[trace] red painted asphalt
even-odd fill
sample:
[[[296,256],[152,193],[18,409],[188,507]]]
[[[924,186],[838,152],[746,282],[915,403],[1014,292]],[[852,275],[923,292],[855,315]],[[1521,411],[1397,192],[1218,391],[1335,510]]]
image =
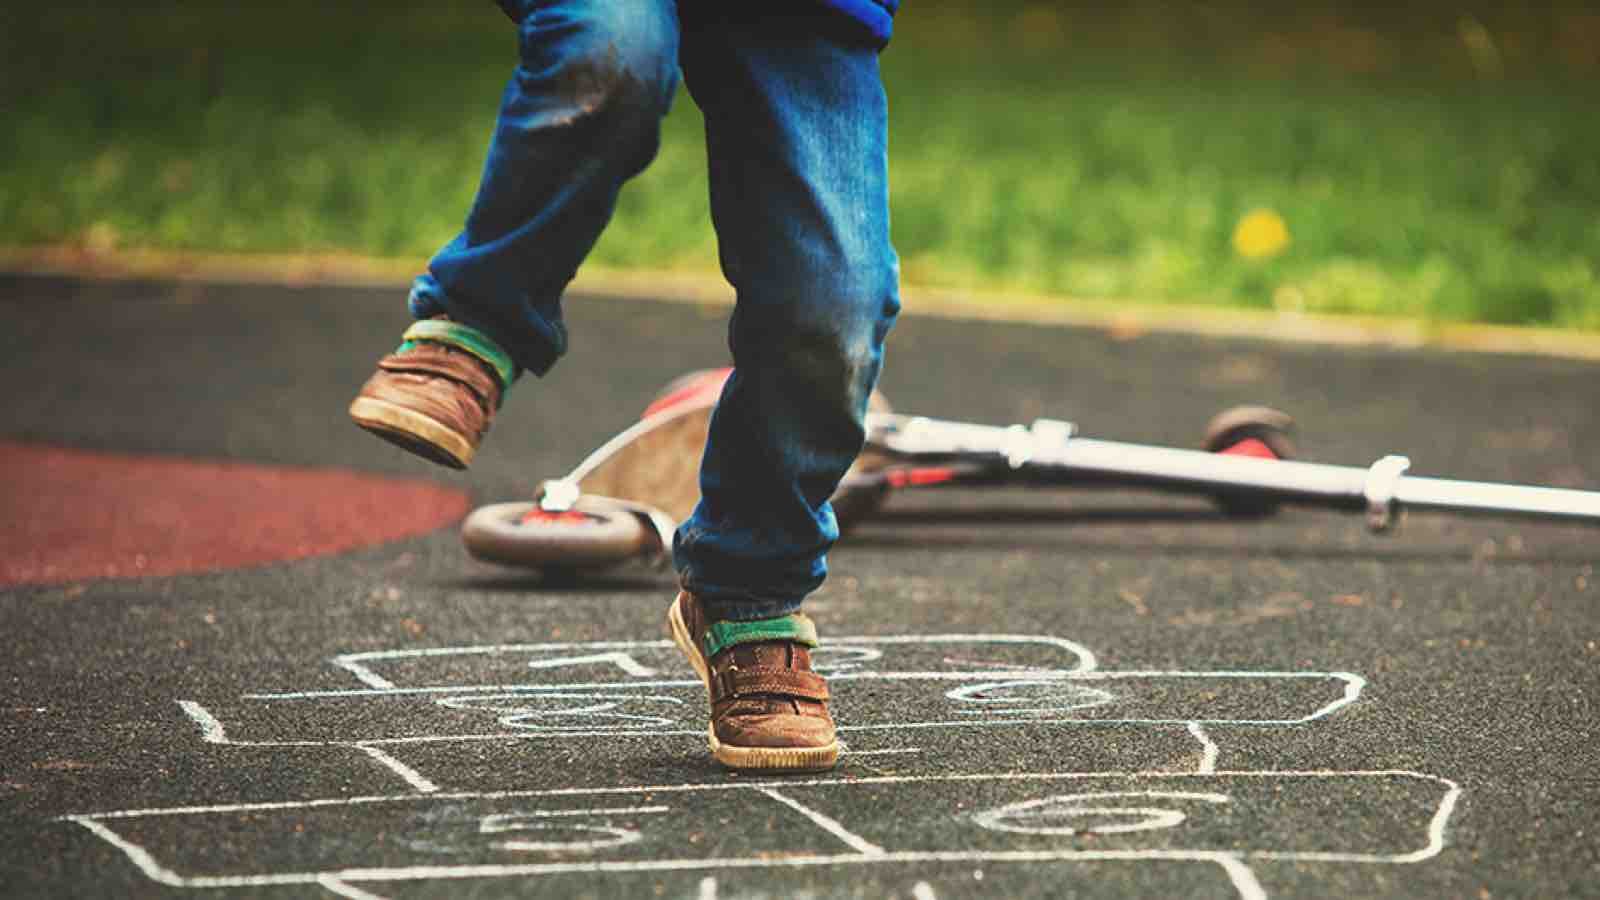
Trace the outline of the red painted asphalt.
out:
[[[345,471],[94,452],[0,441],[0,586],[119,577],[159,576],[252,566],[348,551],[426,533],[458,521],[468,509],[467,493],[426,482]]]

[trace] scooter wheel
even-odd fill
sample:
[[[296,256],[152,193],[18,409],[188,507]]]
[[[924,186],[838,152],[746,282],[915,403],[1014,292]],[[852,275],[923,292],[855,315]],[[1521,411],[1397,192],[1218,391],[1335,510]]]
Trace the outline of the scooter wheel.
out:
[[[1296,456],[1296,448],[1292,438],[1294,420],[1288,414],[1264,406],[1239,406],[1222,411],[1207,424],[1202,442],[1203,450],[1216,453],[1267,459],[1290,460]],[[1276,512],[1279,503],[1259,495],[1233,494],[1216,494],[1213,500],[1228,516],[1240,518],[1257,518],[1269,516]]]
[[[466,549],[474,558],[503,565],[566,571],[604,568],[659,552],[658,542],[637,514],[613,506],[598,498],[583,497],[569,510],[557,513],[547,512],[531,501],[493,504],[478,508],[463,522],[461,536]]]

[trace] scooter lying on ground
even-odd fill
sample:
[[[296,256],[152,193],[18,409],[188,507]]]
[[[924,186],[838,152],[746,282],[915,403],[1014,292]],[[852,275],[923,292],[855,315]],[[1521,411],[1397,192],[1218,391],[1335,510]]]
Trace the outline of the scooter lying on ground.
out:
[[[1286,504],[1364,513],[1372,531],[1388,531],[1402,509],[1576,520],[1600,523],[1600,492],[1410,476],[1408,458],[1391,454],[1364,468],[1295,461],[1291,417],[1264,406],[1239,406],[1220,412],[1208,425],[1199,451],[1084,438],[1071,423],[1047,419],[1006,427],[963,423],[894,413],[881,395],[874,393],[867,418],[865,449],[832,498],[842,530],[873,515],[891,491],[937,487],[1028,484],[1149,489],[1210,497],[1227,515],[1244,518],[1265,517]],[[576,571],[603,568],[630,560],[663,560],[669,555],[673,528],[691,513],[698,498],[698,469],[713,409],[730,369],[689,373],[666,386],[637,423],[598,448],[565,477],[544,482],[533,501],[493,504],[476,509],[463,523],[462,538],[471,556],[490,562],[546,570]]]

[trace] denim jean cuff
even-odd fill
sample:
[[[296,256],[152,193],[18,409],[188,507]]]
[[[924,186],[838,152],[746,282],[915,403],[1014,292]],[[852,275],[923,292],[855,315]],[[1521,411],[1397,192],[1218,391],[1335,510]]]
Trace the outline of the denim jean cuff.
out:
[[[698,585],[691,579],[685,577],[682,581],[683,589],[693,593],[700,601],[710,621],[751,621],[776,618],[797,613],[801,610],[803,596],[790,599],[776,598],[752,598],[748,594],[720,592],[713,588]]]
[[[408,309],[415,319],[424,320],[443,315],[483,333],[511,358],[513,368],[511,381],[516,382],[525,371],[542,377],[564,353],[567,344],[565,328],[560,322],[541,319],[534,323],[525,338],[517,331],[493,327],[455,298],[447,296],[430,276],[421,276],[415,280],[408,298]]]

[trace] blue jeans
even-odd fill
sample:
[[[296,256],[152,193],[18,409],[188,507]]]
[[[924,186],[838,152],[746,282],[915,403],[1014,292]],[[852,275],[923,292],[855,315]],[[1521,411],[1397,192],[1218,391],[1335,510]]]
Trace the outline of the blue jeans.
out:
[[[611,217],[620,186],[652,160],[680,72],[705,117],[712,214],[722,267],[738,296],[728,335],[735,367],[716,408],[701,470],[702,501],[675,535],[674,558],[684,586],[702,596],[714,618],[753,619],[791,613],[826,577],[826,555],[839,533],[828,498],[861,449],[867,400],[879,374],[885,340],[898,312],[898,263],[889,238],[885,98],[876,50],[826,12],[728,16],[719,3],[664,0],[499,0],[520,29],[520,62],[504,93],[481,184],[463,232],[440,251],[413,287],[410,309],[419,318],[445,313],[489,333],[522,368],[542,375],[567,348],[559,296]]]

